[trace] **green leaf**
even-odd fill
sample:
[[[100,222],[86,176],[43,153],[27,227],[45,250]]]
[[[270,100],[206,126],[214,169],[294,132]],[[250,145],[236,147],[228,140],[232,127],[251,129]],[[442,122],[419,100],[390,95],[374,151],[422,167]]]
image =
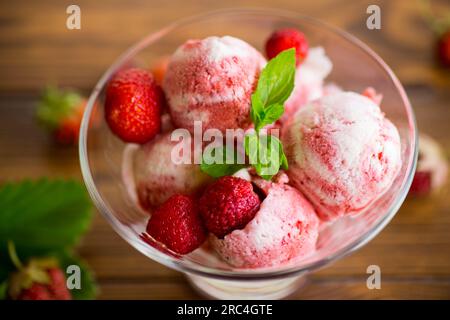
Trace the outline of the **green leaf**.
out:
[[[66,273],[67,269],[70,265],[75,265],[80,267],[81,273],[81,289],[71,289],[70,291],[74,300],[90,300],[95,299],[98,292],[98,288],[96,284],[94,275],[86,263],[82,260],[69,252],[64,252],[57,255],[60,262],[60,266],[65,273],[66,277],[70,277],[70,273],[68,274]]]
[[[251,119],[255,126],[261,122],[261,117],[264,113],[264,107],[258,97],[254,94],[252,94],[251,100],[252,104],[250,112]]]
[[[263,111],[263,115],[261,116],[259,121],[255,128],[257,132],[258,131],[265,126],[271,124],[280,118],[284,112],[284,106],[281,104],[273,104],[268,107]]]
[[[283,104],[289,97],[294,87],[295,70],[295,49],[292,48],[287,50],[283,51],[274,58],[270,60],[262,71],[258,81],[257,88],[254,94],[259,99],[263,106],[268,106],[274,104]]]
[[[295,70],[295,49],[291,48],[280,53],[276,57],[269,61],[265,68],[261,72],[256,89],[251,98],[252,103],[251,114],[251,118],[257,131],[264,126],[272,123],[279,119],[284,112],[283,104],[288,98],[292,92],[294,86]]]
[[[283,149],[281,149],[281,156],[280,154],[281,160],[281,166],[284,170],[288,170],[289,166],[288,165],[288,161]]]
[[[81,275],[80,281],[81,285],[81,289],[74,289],[70,290],[73,298],[77,300],[89,300],[95,298],[98,290],[93,273],[85,262],[68,251],[60,251],[62,252],[53,253],[48,256],[33,255],[31,259],[35,260],[40,258],[49,259],[56,258],[60,266],[67,278],[71,275],[67,273],[67,268],[71,265],[76,265],[80,267]],[[0,283],[0,300],[7,298],[8,279],[11,273],[17,271],[13,266],[5,269],[6,273],[4,274]],[[4,266],[5,259],[1,259],[1,266]],[[27,258],[22,260],[28,265],[29,261]]]
[[[8,281],[4,281],[0,283],[0,300],[5,300],[7,297]]]
[[[250,163],[255,169],[257,174],[268,181],[279,171],[280,167],[287,169],[288,165],[287,159],[284,153],[281,141],[276,137],[272,135],[267,135],[251,134],[245,136],[244,143],[245,152],[249,158]]]
[[[202,158],[202,162],[200,166],[201,170],[211,176],[216,178],[224,176],[233,174],[239,170],[245,167],[245,164],[239,164],[237,160],[237,155],[236,151],[233,155],[233,163],[226,163],[227,157],[231,157],[231,151],[226,148],[226,146],[218,147],[213,150],[212,154],[208,154],[204,153]],[[217,159],[222,159],[221,163],[216,162]],[[215,152],[218,152],[217,156]]]
[[[27,181],[16,183],[7,183],[0,187],[0,254],[3,262],[3,257],[6,253],[6,243],[10,240],[14,243],[21,258],[39,254],[41,255],[62,250],[71,247],[77,243],[80,237],[89,227],[92,215],[92,208],[90,200],[82,184],[74,181],[50,180],[43,179],[36,181]],[[5,271],[0,268],[0,275]]]
[[[246,154],[249,158],[249,161],[251,165],[257,165],[259,162],[258,155],[259,143],[257,134],[253,133],[253,134],[246,135],[244,139],[244,147]]]

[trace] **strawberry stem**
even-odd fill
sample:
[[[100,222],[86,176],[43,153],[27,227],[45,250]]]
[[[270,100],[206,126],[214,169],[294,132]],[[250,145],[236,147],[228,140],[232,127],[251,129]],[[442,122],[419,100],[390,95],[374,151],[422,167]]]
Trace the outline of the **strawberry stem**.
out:
[[[9,240],[7,246],[8,246],[8,250],[9,256],[12,262],[17,269],[22,269],[23,267],[23,265],[18,256],[16,251],[15,246],[13,242]]]

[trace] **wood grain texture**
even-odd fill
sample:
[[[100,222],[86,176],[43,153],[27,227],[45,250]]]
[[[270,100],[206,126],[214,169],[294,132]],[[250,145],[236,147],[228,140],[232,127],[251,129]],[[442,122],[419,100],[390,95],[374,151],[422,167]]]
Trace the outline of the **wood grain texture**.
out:
[[[68,31],[65,27],[67,1],[0,1],[0,181],[44,176],[81,178],[77,150],[69,148],[56,148],[51,141],[38,127],[33,118],[35,105],[40,89],[49,82],[78,88],[87,93],[105,70],[127,47],[147,34],[181,17],[226,7],[277,7],[317,17],[331,24],[345,29],[363,40],[385,59],[405,86],[416,113],[420,129],[435,137],[450,156],[450,105],[450,74],[436,67],[433,56],[433,35],[422,19],[416,2],[403,0],[393,1],[294,1],[290,0],[270,1],[192,1],[186,2],[153,0],[109,1],[76,1],[82,11],[82,31]],[[395,218],[377,238],[356,253],[313,275],[305,288],[291,297],[295,299],[346,299],[414,299],[425,298],[450,299],[450,199],[447,190],[430,198],[419,200],[407,200]],[[103,218],[98,215],[91,230],[80,245],[79,252],[95,270],[102,290],[99,299],[193,299],[200,298],[189,286],[181,275],[148,259],[133,249],[116,235]],[[369,4],[379,4],[382,10],[382,31],[370,31],[365,28],[366,9]],[[382,290],[368,290],[365,285],[367,265],[378,264],[382,270]],[[450,9],[447,1],[433,1],[437,7]]]

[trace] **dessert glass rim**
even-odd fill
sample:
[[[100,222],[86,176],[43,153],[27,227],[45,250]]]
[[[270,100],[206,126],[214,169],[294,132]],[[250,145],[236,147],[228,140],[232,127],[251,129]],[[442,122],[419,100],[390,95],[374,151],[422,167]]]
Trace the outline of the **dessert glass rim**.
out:
[[[164,265],[179,271],[197,275],[226,280],[266,280],[298,275],[319,269],[344,257],[365,245],[377,235],[393,218],[405,199],[414,176],[418,154],[418,140],[416,120],[410,103],[402,85],[391,69],[376,53],[360,40],[345,31],[314,18],[285,10],[257,8],[240,8],[234,9],[216,10],[178,20],[155,32],[150,33],[127,50],[106,70],[95,86],[88,100],[81,124],[79,142],[79,156],[82,174],[87,190],[96,206],[102,215],[122,238],[143,254]],[[167,255],[154,248],[136,240],[134,235],[119,226],[119,222],[115,220],[111,207],[107,204],[96,187],[89,164],[87,148],[88,126],[90,117],[96,101],[102,89],[114,73],[128,60],[141,50],[174,29],[189,23],[204,19],[209,19],[214,16],[237,15],[249,15],[249,14],[301,20],[329,30],[352,43],[382,67],[387,74],[400,95],[407,112],[409,129],[411,154],[408,159],[404,159],[407,163],[406,174],[401,184],[397,197],[387,210],[385,215],[368,231],[360,236],[355,240],[339,249],[334,253],[319,260],[305,263],[297,266],[290,265],[267,269],[250,269],[226,270],[204,266],[188,260],[178,259]]]

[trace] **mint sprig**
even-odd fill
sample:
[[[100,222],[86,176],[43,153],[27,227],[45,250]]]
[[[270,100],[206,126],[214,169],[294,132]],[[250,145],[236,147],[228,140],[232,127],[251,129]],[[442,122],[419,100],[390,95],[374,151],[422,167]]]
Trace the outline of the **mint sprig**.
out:
[[[264,127],[273,123],[279,119],[284,113],[284,104],[293,91],[296,67],[295,49],[291,48],[281,52],[276,57],[269,61],[265,67],[261,72],[256,88],[251,97],[251,105],[250,116],[255,128],[255,133],[247,135],[244,140],[244,144],[245,152],[249,159],[250,163],[255,169],[257,174],[263,178],[269,180],[278,172],[280,168],[287,169],[288,165],[287,159],[284,153],[282,144],[280,140],[274,136],[267,134],[261,134],[260,130]],[[214,177],[218,177],[232,174],[242,168],[242,165],[222,163],[212,163],[203,158],[201,166],[201,170]],[[226,150],[221,151],[225,154]]]

